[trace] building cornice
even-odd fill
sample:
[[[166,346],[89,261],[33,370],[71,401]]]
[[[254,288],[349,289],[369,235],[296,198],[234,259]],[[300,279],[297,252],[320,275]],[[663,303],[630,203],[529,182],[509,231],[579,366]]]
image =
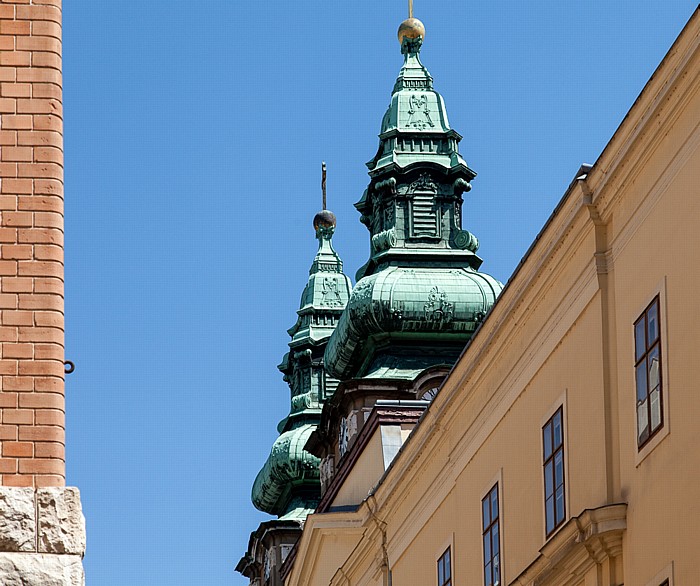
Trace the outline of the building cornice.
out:
[[[487,317],[468,344],[463,354],[444,383],[441,390],[421,422],[408,439],[401,454],[387,472],[376,492],[380,509],[400,501],[401,485],[407,474],[418,465],[425,445],[436,437],[433,432],[445,426],[446,411],[454,412],[454,397],[470,378],[476,378],[488,362],[493,364],[500,352],[491,349],[497,337],[505,340],[518,325],[517,315],[522,315],[522,309],[526,304],[525,295],[536,296],[543,283],[542,276],[549,274],[564,262],[565,250],[574,250],[581,239],[568,237],[573,233],[580,235],[595,228],[590,212],[591,201],[596,201],[596,193],[591,194],[591,189],[598,190],[596,183],[591,179],[613,150],[612,143],[620,140],[625,133],[629,134],[634,128],[634,120],[641,115],[637,111],[645,106],[641,96],[589,174],[585,185],[580,177],[573,182],[523,259]],[[697,53],[700,17],[697,11],[643,93],[650,94],[652,85],[668,88],[674,85],[671,81],[684,77],[681,65]],[[597,289],[596,279],[585,279],[595,288],[592,292],[588,286],[579,299],[585,303]],[[591,264],[581,269],[590,277],[596,273],[594,249],[591,249]],[[444,472],[444,476],[449,476],[449,465]],[[470,399],[469,392],[462,402]],[[541,286],[536,286],[539,278]]]
[[[686,75],[691,70],[700,71],[697,67],[689,67],[692,61],[700,59],[700,6],[692,16],[643,89],[611,139],[606,146],[586,178],[587,183],[593,195],[592,199],[602,218],[607,218],[614,196],[620,188],[633,178],[645,164],[666,135],[665,131],[688,102],[697,87],[698,72],[691,78]],[[630,155],[636,151],[633,164],[629,164]]]

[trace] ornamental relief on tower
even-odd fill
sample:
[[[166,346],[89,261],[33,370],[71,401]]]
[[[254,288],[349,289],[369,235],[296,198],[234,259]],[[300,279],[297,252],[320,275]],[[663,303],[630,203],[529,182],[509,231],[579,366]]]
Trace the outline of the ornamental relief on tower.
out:
[[[409,116],[406,126],[416,128],[420,130],[435,127],[430,115],[431,111],[428,105],[428,98],[425,94],[420,96],[413,94],[409,99],[409,108],[408,112]]]
[[[441,291],[438,286],[435,286],[430,291],[427,302],[424,307],[425,315],[426,320],[433,323],[438,324],[448,323],[452,320],[454,312],[454,304],[448,300],[447,292]]]
[[[437,194],[438,192],[438,186],[436,182],[432,179],[429,173],[422,173],[418,179],[411,183],[408,187],[408,193],[411,194],[418,192],[427,192]]]
[[[338,287],[337,279],[326,277],[323,279],[322,290],[323,304],[330,307],[341,307],[343,304]]]
[[[372,205],[371,228],[372,234],[374,235],[378,234],[384,230],[382,198],[381,193],[377,191],[373,191],[371,199]]]

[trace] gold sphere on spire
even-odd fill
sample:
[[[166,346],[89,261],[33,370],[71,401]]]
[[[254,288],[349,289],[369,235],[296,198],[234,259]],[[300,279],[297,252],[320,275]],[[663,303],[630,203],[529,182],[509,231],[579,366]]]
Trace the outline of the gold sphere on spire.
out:
[[[401,23],[398,30],[398,37],[399,43],[403,44],[404,37],[410,40],[420,37],[425,38],[425,27],[421,21],[415,18],[411,17]]]

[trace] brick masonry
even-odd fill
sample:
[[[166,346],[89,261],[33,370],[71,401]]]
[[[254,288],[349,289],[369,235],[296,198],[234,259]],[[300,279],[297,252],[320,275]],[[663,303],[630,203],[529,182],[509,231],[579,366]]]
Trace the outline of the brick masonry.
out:
[[[61,0],[0,0],[0,485],[11,487],[51,487],[65,484],[63,257],[63,142],[61,48]]]

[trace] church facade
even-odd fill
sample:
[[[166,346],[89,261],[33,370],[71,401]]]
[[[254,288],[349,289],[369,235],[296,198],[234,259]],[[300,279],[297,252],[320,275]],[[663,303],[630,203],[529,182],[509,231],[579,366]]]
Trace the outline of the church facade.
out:
[[[700,280],[696,251],[700,249],[698,182],[700,178],[700,11],[694,14],[595,164],[583,166],[505,287],[479,270],[478,240],[462,226],[461,204],[474,175],[457,150],[459,135],[449,127],[445,107],[418,55],[424,34],[421,24],[407,20],[398,31],[404,60],[382,128],[378,153],[370,163],[370,185],[356,206],[370,232],[372,251],[316,363],[339,384],[324,397],[304,445],[305,457],[318,461],[318,498],[281,540],[264,539],[269,527],[287,521],[281,508],[271,511],[280,518],[260,526],[238,568],[255,585],[389,586],[393,584],[579,586],[681,586],[700,583],[694,535],[699,509],[700,433],[695,418],[700,402],[695,386],[699,373],[700,317],[694,303]]]

